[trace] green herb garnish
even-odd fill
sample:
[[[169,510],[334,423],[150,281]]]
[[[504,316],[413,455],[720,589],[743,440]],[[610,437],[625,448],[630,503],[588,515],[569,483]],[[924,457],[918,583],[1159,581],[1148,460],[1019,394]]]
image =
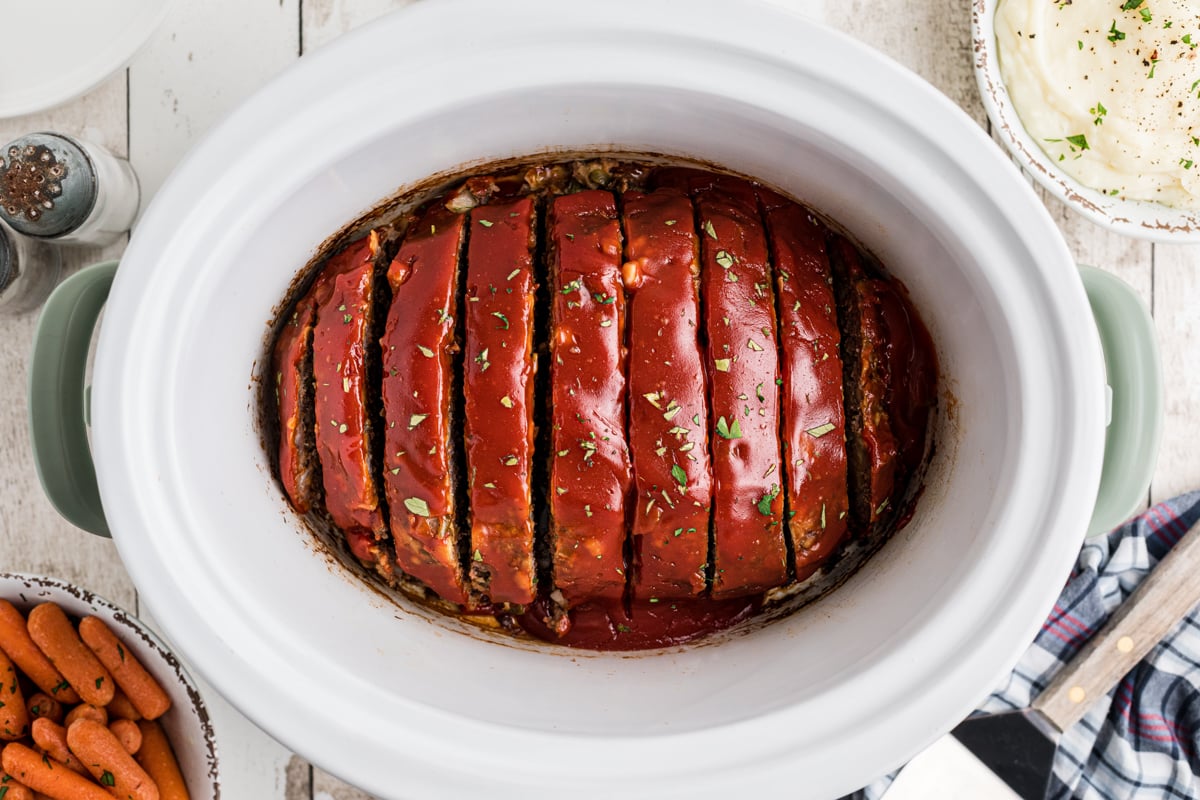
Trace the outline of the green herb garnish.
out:
[[[430,517],[430,511],[426,501],[416,497],[405,498],[403,504],[409,512],[417,516],[426,517]]]
[[[757,511],[764,516],[771,516],[771,505],[780,492],[780,487],[776,484],[772,484],[771,490],[764,495],[756,504]]]
[[[685,471],[677,463],[671,467],[671,474],[681,488],[686,488],[687,484],[687,477]]]
[[[828,422],[821,425],[807,430],[806,432],[815,438],[819,438],[834,430],[836,426],[832,422]]]
[[[1089,145],[1084,134],[1079,134],[1065,137],[1068,143],[1082,151],[1090,149]]]
[[[726,417],[722,416],[717,420],[716,430],[719,435],[728,440],[741,438],[740,421],[735,416],[731,425],[727,423]]]

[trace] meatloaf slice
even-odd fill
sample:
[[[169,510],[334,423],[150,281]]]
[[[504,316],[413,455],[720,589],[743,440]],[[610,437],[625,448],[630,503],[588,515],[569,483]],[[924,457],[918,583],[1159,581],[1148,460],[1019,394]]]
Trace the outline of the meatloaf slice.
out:
[[[609,192],[590,190],[555,198],[548,204],[547,228],[552,296],[551,341],[551,440],[549,501],[554,583],[569,606],[591,599],[621,599],[626,585],[626,503],[633,483],[626,437],[624,336],[626,304],[621,278],[622,240],[615,197]]]
[[[367,358],[373,331],[375,270],[381,253],[379,235],[375,231],[342,249],[332,257],[313,287],[317,316],[313,334],[313,366],[316,449],[321,463],[326,509],[334,524],[343,530],[354,553],[359,559],[387,573],[391,564],[379,542],[387,537],[387,528],[371,466],[373,427],[368,411]]]
[[[623,220],[627,239],[627,260],[622,273],[629,298],[629,344],[630,444],[637,498],[633,521],[634,597],[648,599],[695,596],[705,591],[709,550],[708,532],[713,493],[707,434],[710,424],[704,368],[699,338],[698,251],[692,203],[683,191],[667,188],[648,193],[633,191],[624,194]]]
[[[928,333],[903,288],[896,280],[872,280],[873,294],[886,338],[884,350],[887,381],[886,400],[889,422],[898,447],[897,492],[904,491],[919,470],[926,451],[929,425],[937,401],[936,384],[938,369],[934,347]]]
[[[459,266],[467,218],[435,203],[412,224],[386,274],[393,298],[380,344],[383,369],[382,386],[385,439],[383,477],[398,568],[421,581],[445,600],[461,604],[467,602],[466,582],[459,554],[456,489],[459,477],[452,431],[456,430],[453,359],[459,350],[455,328]]]
[[[715,497],[713,516],[713,597],[728,597],[752,594],[786,583],[788,575],[787,550],[784,539],[784,474],[780,443],[780,360],[776,342],[776,313],[766,240],[753,185],[727,178],[724,188],[700,188],[693,193],[700,228],[704,325],[708,343],[707,373],[713,426],[710,430]]]
[[[865,534],[890,505],[896,484],[897,449],[886,404],[888,362],[885,357],[886,333],[877,298],[877,283],[868,272],[858,249],[842,235],[834,235],[830,240],[830,251],[842,320],[845,401],[850,479],[850,526],[855,535]]]
[[[531,467],[534,445],[533,407],[536,363],[533,355],[535,212],[534,198],[528,196],[510,202],[476,207],[471,211],[467,261],[464,382],[465,402],[465,438],[471,518],[471,579],[474,590],[491,603],[527,604],[535,596],[534,531],[531,506]]]
[[[849,506],[845,417],[843,407],[843,367],[839,348],[841,338],[826,242],[827,228],[806,209],[785,198],[763,192],[763,201],[775,262],[783,372],[784,439],[787,458],[789,521],[797,579],[806,578],[832,553],[846,533]]]
[[[278,464],[280,481],[293,507],[301,514],[307,514],[320,500],[320,475],[311,426],[313,417],[312,346],[315,304],[310,293],[298,302],[279,333],[273,349],[273,365],[277,417],[279,421]]]

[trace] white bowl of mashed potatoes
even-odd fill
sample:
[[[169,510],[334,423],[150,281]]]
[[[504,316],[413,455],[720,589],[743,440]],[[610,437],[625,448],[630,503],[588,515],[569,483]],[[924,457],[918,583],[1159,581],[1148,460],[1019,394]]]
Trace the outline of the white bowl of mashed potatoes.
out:
[[[1035,180],[1088,218],[1129,236],[1168,242],[1200,241],[1200,4],[1192,0],[1125,0],[1102,4],[1089,0],[976,0],[972,8],[975,66],[981,94],[994,131]]]

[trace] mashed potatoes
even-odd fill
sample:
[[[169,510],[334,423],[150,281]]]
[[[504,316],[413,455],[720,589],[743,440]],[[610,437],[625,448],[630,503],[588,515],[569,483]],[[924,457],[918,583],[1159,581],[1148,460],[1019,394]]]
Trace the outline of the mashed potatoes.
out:
[[[1000,0],[995,21],[1001,71],[1014,105],[1028,133],[1076,180],[1107,194],[1186,208],[1200,208],[1200,2],[1193,0],[1057,0]]]

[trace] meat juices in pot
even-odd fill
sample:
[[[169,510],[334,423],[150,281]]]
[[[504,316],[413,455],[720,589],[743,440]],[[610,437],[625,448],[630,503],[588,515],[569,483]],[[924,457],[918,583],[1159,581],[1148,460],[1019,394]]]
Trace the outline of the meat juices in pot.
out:
[[[276,388],[263,406],[280,430],[272,455],[290,505],[344,539],[346,550],[386,581],[443,611],[476,620],[492,616],[513,635],[595,650],[649,649],[691,642],[770,610],[772,598],[816,581],[855,542],[883,539],[904,523],[917,497],[937,395],[937,364],[930,339],[905,291],[876,261],[806,207],[751,180],[703,169],[631,160],[597,159],[531,165],[463,178],[441,194],[422,198],[401,219],[342,245],[316,265],[312,286],[285,309],[271,352]]]

